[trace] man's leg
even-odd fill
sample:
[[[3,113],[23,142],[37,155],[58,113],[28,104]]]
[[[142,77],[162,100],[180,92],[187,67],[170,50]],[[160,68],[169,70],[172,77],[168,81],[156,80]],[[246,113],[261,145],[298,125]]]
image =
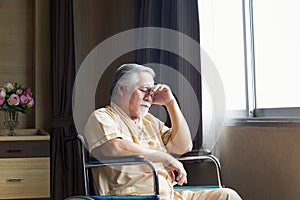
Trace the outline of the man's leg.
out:
[[[241,198],[237,193],[237,192],[231,189],[227,188],[220,188],[216,189],[207,189],[195,190],[191,191],[189,190],[185,191],[181,191],[179,192],[183,197],[184,200],[241,200]]]

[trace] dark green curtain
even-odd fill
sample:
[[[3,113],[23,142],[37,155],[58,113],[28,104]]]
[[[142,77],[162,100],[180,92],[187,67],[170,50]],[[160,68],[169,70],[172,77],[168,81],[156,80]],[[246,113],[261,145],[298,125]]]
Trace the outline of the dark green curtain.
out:
[[[174,30],[185,34],[192,38],[199,43],[200,37],[198,9],[198,0],[135,0],[136,19],[135,24],[136,28],[143,27],[160,27]],[[163,64],[174,69],[184,76],[188,80],[197,96],[198,105],[200,109],[200,121],[196,135],[193,141],[194,149],[200,149],[202,146],[202,110],[201,87],[201,76],[195,67],[183,58],[170,52],[157,49],[143,49],[135,52],[135,58],[136,62],[141,64],[148,63],[158,63]],[[200,67],[200,55],[201,54],[196,54],[196,59]],[[200,53],[200,44],[199,46],[199,53]],[[176,42],[180,43],[180,41],[173,41]]]
[[[61,200],[73,194],[83,194],[82,179],[81,163],[80,163],[78,147],[75,145],[71,145],[65,146],[63,141],[64,137],[76,133],[72,115],[72,91],[75,78],[75,63],[74,44],[73,21],[73,6],[72,0],[51,0],[50,3],[51,49],[51,81],[52,88],[51,92],[52,100],[52,120],[51,143],[51,199],[56,200]]]

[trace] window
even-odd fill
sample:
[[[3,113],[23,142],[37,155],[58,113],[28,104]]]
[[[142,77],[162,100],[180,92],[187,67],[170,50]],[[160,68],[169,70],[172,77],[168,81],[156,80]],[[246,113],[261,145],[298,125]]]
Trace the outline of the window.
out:
[[[240,1],[232,0],[223,1],[221,0],[199,0],[199,4],[200,38],[200,44],[202,48],[211,58],[222,79],[225,93],[226,109],[229,110],[239,110],[246,109],[245,88],[245,80],[243,48],[243,30],[242,9],[242,5]],[[234,74],[234,77],[231,75]],[[223,9],[228,8],[230,9]]]
[[[254,34],[256,81],[256,86],[257,108],[272,108],[295,107],[300,107],[300,93],[299,89],[300,81],[299,77],[300,73],[300,61],[299,57],[300,47],[300,27],[299,23],[300,15],[300,1],[296,0],[287,0],[283,1],[275,0],[257,0],[253,2],[253,16]]]
[[[299,88],[300,82],[300,61],[299,57],[300,47],[300,26],[298,22],[300,18],[300,14],[298,11],[300,7],[300,1],[296,0],[288,0],[284,1],[274,0],[229,0],[225,1],[219,0],[198,0],[200,24],[200,45],[212,59],[221,77],[224,87],[226,99],[226,115],[231,117],[233,112],[235,117],[243,118],[262,117],[300,117],[300,92]]]

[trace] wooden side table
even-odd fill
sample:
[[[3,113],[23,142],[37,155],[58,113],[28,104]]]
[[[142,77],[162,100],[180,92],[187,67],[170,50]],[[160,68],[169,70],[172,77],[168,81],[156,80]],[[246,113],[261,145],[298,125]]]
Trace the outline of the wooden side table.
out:
[[[0,136],[0,199],[50,199],[50,137],[48,133],[39,129],[19,129],[15,131],[19,134],[16,136]],[[7,130],[0,130],[0,133]]]

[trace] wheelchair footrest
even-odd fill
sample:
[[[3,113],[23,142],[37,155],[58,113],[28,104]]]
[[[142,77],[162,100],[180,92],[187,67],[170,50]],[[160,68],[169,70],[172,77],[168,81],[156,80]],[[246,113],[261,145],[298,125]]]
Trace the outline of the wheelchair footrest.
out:
[[[206,185],[202,186],[175,186],[173,187],[175,191],[176,190],[189,190],[204,189],[210,189],[221,188],[217,185]]]

